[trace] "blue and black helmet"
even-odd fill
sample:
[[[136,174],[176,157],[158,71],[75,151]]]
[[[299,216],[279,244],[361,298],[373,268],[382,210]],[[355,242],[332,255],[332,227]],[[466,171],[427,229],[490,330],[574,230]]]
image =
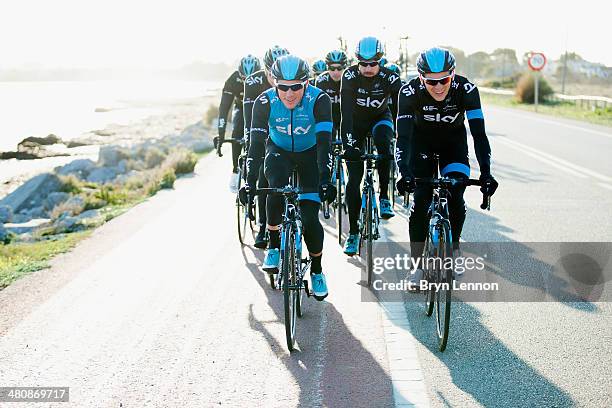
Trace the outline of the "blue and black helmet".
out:
[[[396,64],[392,63],[390,63],[385,66],[385,67],[393,72],[398,75],[401,76],[401,71],[400,67]]]
[[[329,52],[326,56],[326,57],[325,61],[328,66],[332,64],[338,64],[342,66],[342,67],[346,67],[347,63],[347,56],[345,52],[341,50],[334,50]]]
[[[377,38],[373,37],[363,37],[359,42],[356,48],[355,54],[358,60],[362,61],[367,60],[379,60],[383,57],[384,53],[384,49],[383,45]]]
[[[265,54],[264,59],[264,63],[266,70],[270,71],[275,61],[281,56],[289,54],[288,50],[284,48],[280,47],[276,45],[269,49]]]
[[[324,60],[318,60],[314,62],[312,66],[312,69],[315,75],[318,75],[326,71],[327,70],[327,66]]]
[[[446,71],[453,71],[456,66],[455,58],[449,50],[438,47],[434,47],[420,53],[416,62],[417,69],[420,74],[445,72]]]
[[[277,80],[299,80],[306,81],[310,76],[310,69],[308,64],[305,60],[293,55],[284,55],[277,59],[272,66],[271,71],[272,76]]]
[[[382,57],[379,62],[379,65],[384,67],[385,66],[387,65],[388,61],[386,57]]]
[[[240,76],[244,78],[244,77],[248,76],[261,69],[261,65],[259,59],[254,56],[249,54],[241,59],[239,65],[238,69]]]

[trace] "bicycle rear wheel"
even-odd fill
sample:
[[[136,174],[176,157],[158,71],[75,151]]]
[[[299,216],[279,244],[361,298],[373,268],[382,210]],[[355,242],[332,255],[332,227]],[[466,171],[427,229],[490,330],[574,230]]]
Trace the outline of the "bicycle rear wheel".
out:
[[[373,278],[373,243],[374,231],[373,202],[373,193],[371,189],[369,189],[366,198],[366,260],[367,282],[368,286],[371,286]]]
[[[453,271],[451,266],[450,268],[445,260],[452,259],[452,245],[450,238],[450,226],[447,220],[443,220],[438,226],[439,230],[439,238],[437,248],[437,257],[442,260],[441,268],[437,268],[437,283],[442,283],[445,285],[440,285],[436,295],[435,309],[436,311],[436,325],[439,347],[439,351],[444,351],[447,345],[449,333],[451,306],[451,297],[453,278]]]
[[[341,157],[337,156],[335,169],[336,185],[337,193],[335,209],[337,231],[339,244],[342,245],[342,236],[343,214],[344,210],[342,190],[342,166]]]
[[[291,224],[287,224],[283,231],[283,240],[284,246],[281,250],[281,263],[282,283],[284,298],[284,310],[286,338],[289,351],[293,351],[295,342],[296,321],[297,313],[297,292],[295,289],[297,281],[295,234],[294,228]]]
[[[239,241],[242,245],[246,245],[246,234],[247,224],[249,221],[248,212],[248,208],[240,202],[238,195],[236,197],[236,201],[237,229]],[[242,187],[243,181],[241,176],[241,172],[239,170],[239,183],[238,188],[240,189]]]
[[[424,291],[424,298],[425,314],[430,317],[433,313],[435,301],[435,291],[431,290],[429,283],[435,282],[434,276],[437,276],[435,270],[436,266],[435,262],[432,266],[431,262],[426,262],[422,264],[424,274],[423,279],[427,281],[428,284],[426,289]],[[432,244],[431,236],[426,239],[424,251],[422,259],[426,260],[431,259],[435,259],[436,251]]]

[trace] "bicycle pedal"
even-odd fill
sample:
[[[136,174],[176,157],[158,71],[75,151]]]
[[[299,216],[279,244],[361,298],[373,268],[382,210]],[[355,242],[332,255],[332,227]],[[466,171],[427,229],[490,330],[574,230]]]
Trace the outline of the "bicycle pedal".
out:
[[[307,297],[311,297],[311,293],[309,289],[309,287],[308,280],[304,279],[303,278],[303,283],[305,294],[306,292]]]

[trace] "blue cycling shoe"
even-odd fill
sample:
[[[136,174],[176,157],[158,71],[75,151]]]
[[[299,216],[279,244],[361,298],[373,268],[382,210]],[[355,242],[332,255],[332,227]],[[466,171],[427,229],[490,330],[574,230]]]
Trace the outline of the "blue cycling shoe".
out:
[[[328,290],[325,277],[323,273],[315,273],[311,274],[312,292],[313,295],[316,300],[321,301],[325,299],[328,295]]]
[[[380,199],[380,214],[381,218],[386,219],[387,219],[391,218],[395,216],[390,200],[386,199]]]
[[[355,255],[358,251],[359,246],[360,236],[359,234],[349,234],[344,246],[344,253],[350,256],[351,256]]]
[[[280,250],[277,248],[273,248],[266,251],[264,261],[262,266],[262,270],[273,273],[278,273],[278,268],[280,261]]]

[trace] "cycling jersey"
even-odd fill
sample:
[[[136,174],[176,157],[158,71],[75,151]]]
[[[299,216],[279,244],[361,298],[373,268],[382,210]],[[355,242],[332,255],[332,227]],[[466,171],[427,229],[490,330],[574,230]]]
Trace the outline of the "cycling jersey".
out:
[[[399,168],[402,175],[407,176],[411,174],[413,164],[411,163],[413,155],[408,155],[416,139],[424,138],[431,145],[451,144],[462,145],[467,143],[464,137],[450,137],[456,134],[465,134],[465,128],[464,119],[467,117],[474,143],[475,151],[482,175],[490,175],[490,159],[491,151],[484,125],[484,119],[477,87],[463,76],[455,75],[446,98],[440,102],[435,101],[421,82],[419,78],[414,78],[400,89],[397,122],[397,131],[398,137],[396,154]],[[464,169],[463,173],[469,175],[469,167]]]
[[[243,99],[244,125],[245,128],[244,133],[248,144],[250,130],[252,119],[252,111],[253,105],[258,96],[271,87],[264,70],[260,70],[248,76],[244,81],[244,95]]]
[[[384,67],[380,67],[379,73],[371,78],[365,77],[360,74],[358,65],[353,65],[345,70],[342,77],[341,84],[341,111],[342,115],[341,128],[341,133],[343,141],[346,147],[353,134],[354,121],[369,120],[373,117],[379,116],[389,109],[388,98],[396,99],[401,87],[401,82],[399,76],[392,71]],[[393,118],[395,118],[397,113],[397,109],[395,104],[390,106]]]
[[[219,107],[219,123],[218,121],[219,136],[224,137],[225,133],[227,116],[233,102],[235,106],[234,117],[237,113],[242,117],[243,99],[243,91],[244,89],[243,82],[237,70],[230,75],[230,76],[226,81],[223,88],[221,101]],[[237,130],[242,134],[242,128]],[[236,133],[237,129],[234,129],[234,133]]]
[[[315,85],[329,95],[332,105],[332,114],[334,126],[335,129],[339,129],[340,123],[340,89],[341,81],[334,81],[327,72],[320,75],[317,79]]]
[[[328,182],[331,165],[330,144],[332,127],[331,112],[331,102],[327,94],[315,87],[307,86],[300,104],[290,111],[279,98],[276,89],[272,88],[263,93],[256,99],[253,109],[253,115],[251,131],[251,143],[248,156],[248,168],[249,182],[253,186],[257,175],[252,169],[259,169],[264,152],[264,142],[269,136],[269,142],[284,150],[292,152],[303,152],[316,145],[318,166],[321,182]]]

